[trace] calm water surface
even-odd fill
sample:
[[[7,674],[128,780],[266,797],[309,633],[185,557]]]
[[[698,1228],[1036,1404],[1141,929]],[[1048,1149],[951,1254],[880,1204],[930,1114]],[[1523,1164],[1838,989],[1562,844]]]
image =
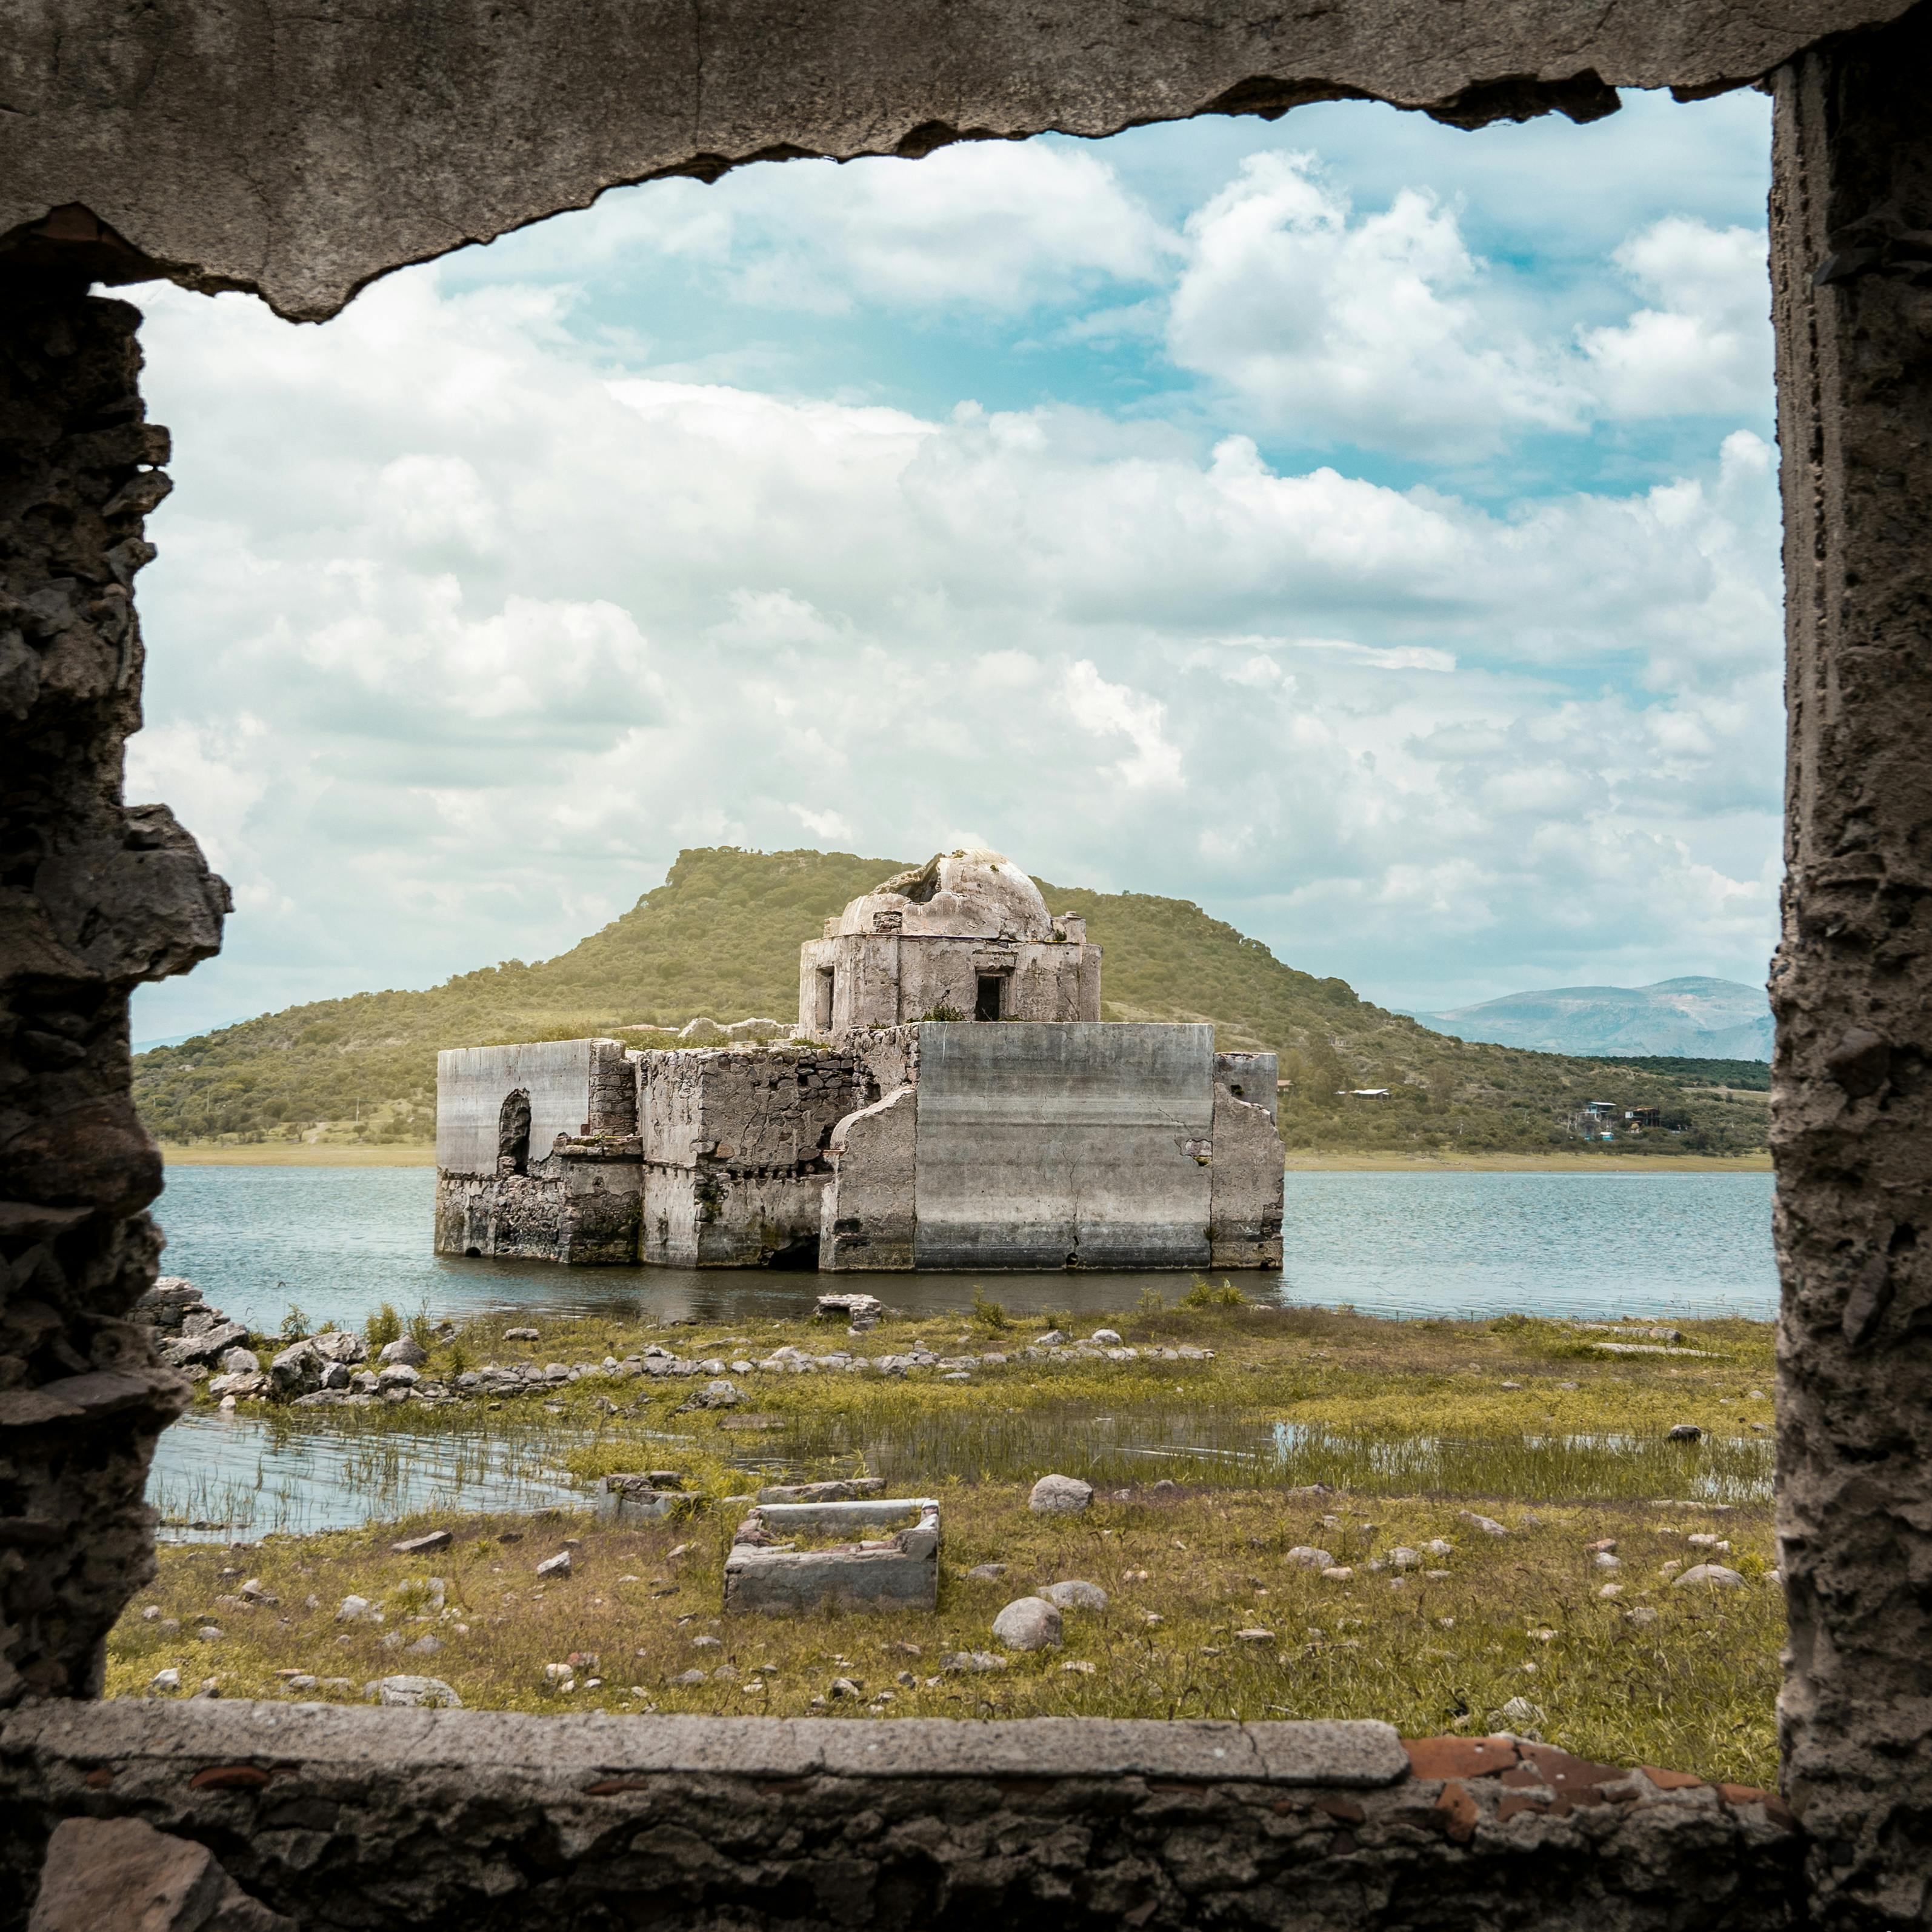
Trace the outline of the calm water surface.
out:
[[[1287,1176],[1283,1273],[1240,1277],[1250,1294],[1396,1316],[1526,1313],[1592,1317],[1773,1313],[1776,1297],[1768,1174],[1517,1174],[1291,1173]],[[267,1167],[173,1168],[156,1212],[169,1238],[164,1268],[194,1279],[211,1302],[258,1330],[273,1330],[293,1302],[311,1318],[356,1327],[382,1303],[445,1315],[598,1312],[728,1320],[807,1312],[826,1280],[811,1274],[656,1269],[569,1269],[542,1264],[439,1258],[429,1252],[434,1174],[426,1168],[332,1169]],[[187,1416],[163,1436],[148,1490],[172,1537],[223,1538],[354,1526],[426,1510],[523,1510],[584,1499],[554,1460],[557,1443],[500,1432],[392,1429],[376,1438],[316,1418],[202,1413]],[[1278,1426],[1190,1414],[1137,1420],[1125,1438],[1102,1418],[1066,1419],[1063,1440],[998,1441],[1003,1415],[988,1412],[969,1459],[975,1468],[1037,1458],[1115,1482],[1160,1472],[1187,1475],[1205,1464],[1268,1463],[1277,1477],[1383,1488],[1389,1480],[1483,1486],[1462,1445],[1427,1442],[1376,1445],[1286,1438]],[[964,1306],[980,1286],[1018,1312],[1052,1307],[1086,1315],[1129,1306],[1150,1284],[1178,1295],[1189,1275],[1041,1274],[847,1276],[898,1309],[934,1312]],[[1747,1450],[1736,1469],[1686,1465],[1644,1475],[1658,1492],[1747,1497],[1769,1480]],[[788,1444],[805,1455],[860,1450],[886,1474],[918,1474],[961,1446],[908,1442]],[[1582,1492],[1615,1492],[1607,1469],[1640,1447],[1579,1442],[1562,1448]]]
[[[1778,1289],[1771,1240],[1772,1177],[1767,1173],[1288,1173],[1282,1274],[1242,1277],[1250,1294],[1396,1316],[1522,1312],[1551,1316],[1773,1314]],[[291,1301],[310,1316],[357,1326],[383,1301],[442,1316],[503,1310],[586,1312],[611,1310],[728,1320],[806,1311],[826,1281],[811,1273],[660,1269],[568,1269],[548,1264],[438,1258],[430,1253],[434,1180],[431,1169],[186,1167],[173,1168],[155,1212],[169,1239],[164,1268],[193,1278],[211,1303],[257,1328],[276,1327]],[[1088,1312],[1129,1306],[1150,1283],[1178,1292],[1190,1276],[1053,1272],[1036,1274],[914,1274],[844,1278],[898,1308],[933,1312],[967,1306],[976,1285],[1019,1312],[1050,1307]]]

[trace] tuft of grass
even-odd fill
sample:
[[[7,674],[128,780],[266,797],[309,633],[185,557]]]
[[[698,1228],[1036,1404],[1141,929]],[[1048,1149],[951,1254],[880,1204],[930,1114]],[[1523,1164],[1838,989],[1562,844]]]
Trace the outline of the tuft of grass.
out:
[[[1181,1298],[1178,1305],[1184,1309],[1237,1308],[1246,1305],[1246,1298],[1232,1282],[1224,1279],[1218,1288],[1203,1279],[1197,1279],[1192,1283],[1186,1294]]]
[[[157,1585],[118,1624],[108,1642],[108,1694],[146,1696],[158,1670],[177,1667],[188,1690],[212,1678],[220,1695],[359,1701],[366,1682],[400,1670],[442,1677],[472,1707],[870,1717],[1387,1718],[1407,1736],[1504,1728],[1531,1732],[1598,1761],[1665,1764],[1712,1778],[1768,1785],[1777,1774],[1773,1706],[1784,1624],[1768,1511],[1618,1503],[1498,1508],[1510,1534],[1493,1538],[1463,1520],[1451,1502],[1421,1497],[1299,1498],[1240,1488],[1103,1495],[1079,1518],[1035,1517],[1020,1484],[940,1484],[945,1538],[938,1612],[724,1617],[721,1574],[734,1517],[706,1509],[676,1524],[616,1531],[555,1510],[513,1518],[424,1517],[371,1531],[266,1540],[252,1548],[164,1548]],[[1105,1612],[1066,1612],[1064,1646],[981,1676],[942,1672],[944,1653],[992,1648],[991,1619],[1006,1601],[1070,1577],[1097,1582],[1111,1598]],[[1660,1566],[1701,1560],[1690,1533],[1720,1534],[1744,1588],[1672,1588]],[[1454,1550],[1424,1560],[1442,1576],[1366,1568],[1400,1545],[1419,1550],[1439,1538]],[[455,1531],[454,1546],[428,1558],[395,1556],[391,1542],[428,1526]],[[1606,1599],[1586,1544],[1618,1539],[1621,1595]],[[1324,1549],[1353,1575],[1328,1577],[1286,1560],[1297,1545]],[[337,1624],[335,1609],[351,1593],[380,1605],[381,1624]],[[540,1582],[534,1570],[573,1538],[571,1576]],[[575,1654],[598,1658],[570,1672],[568,1691],[544,1674]],[[280,1602],[249,1608],[239,1586],[251,1579]],[[858,1679],[861,1699],[831,1699],[834,1676]],[[278,1672],[300,1671],[323,1682],[292,1692]],[[987,1562],[1006,1565],[996,1581],[966,1575]],[[1534,1707],[1532,1720],[1502,1715],[1516,1697]]]
[[[403,1333],[403,1322],[394,1305],[386,1301],[364,1321],[364,1338],[372,1352],[399,1339]]]
[[[1005,1330],[1011,1325],[1011,1316],[1003,1304],[986,1296],[982,1288],[976,1285],[969,1314],[974,1324],[990,1334]]]

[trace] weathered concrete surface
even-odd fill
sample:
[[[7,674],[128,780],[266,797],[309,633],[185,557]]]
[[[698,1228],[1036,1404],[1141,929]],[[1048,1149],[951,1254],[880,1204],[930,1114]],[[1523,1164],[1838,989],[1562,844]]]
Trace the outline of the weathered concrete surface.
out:
[[[1216,1268],[1281,1268],[1283,1255],[1284,1166],[1282,1145],[1270,1110],[1235,1096],[1228,1085],[1217,1079],[1214,1095],[1209,1240],[1210,1265]],[[1272,1088],[1275,1055],[1255,1056],[1266,1060],[1268,1084]]]
[[[1034,880],[1005,854],[982,848],[964,848],[938,855],[853,900],[800,950],[799,1029],[804,1036],[853,1046],[855,1033],[933,1018],[1065,1022],[1100,1019],[1101,948],[1087,942],[1083,917],[1052,915]]]
[[[1208,1263],[1214,1120],[1213,1029],[1208,1026],[1096,1023],[1048,1026],[937,1024],[921,1027],[917,1116],[916,1263],[931,1268],[1186,1268]]]
[[[152,1514],[141,1499],[154,1437],[185,1402],[188,1384],[157,1363],[148,1328],[128,1318],[154,1279],[159,1234],[143,1209],[161,1186],[160,1158],[130,1103],[127,997],[134,985],[181,971],[217,950],[228,892],[165,808],[122,804],[122,743],[139,724],[142,646],[130,598],[133,576],[154,554],[142,537],[144,515],[166,493],[166,432],[142,421],[134,309],[51,278],[0,282],[0,1705],[32,1692],[90,1695],[100,1682],[102,1641],[129,1593],[154,1574]]]
[[[740,1526],[724,1568],[723,1606],[727,1612],[800,1615],[819,1612],[828,1606],[845,1611],[936,1610],[941,1534],[939,1505],[931,1498],[873,1498],[764,1504],[754,1509]],[[891,1533],[830,1546],[794,1550],[769,1546],[806,1534],[890,1529],[894,1524],[905,1525]]]
[[[1778,1804],[1761,1793],[1603,1768],[1510,1739],[1436,1738],[1404,1748],[1387,1725],[1046,1720],[992,1723],[574,1717],[241,1704],[122,1703],[22,1710],[0,1729],[0,1850],[10,1869],[32,1872],[49,1828],[62,1816],[131,1817],[208,1845],[248,1892],[302,1922],[422,1932],[588,1931],[646,1924],[723,1928],[1055,1927],[1370,1928],[1532,1926],[1575,1932],[1780,1932],[1792,1925],[1796,1842]]]
[[[10,15],[0,130],[0,232],[40,224],[41,232],[14,237],[38,259],[71,248],[94,274],[139,276],[152,261],[190,286],[256,289],[289,316],[323,317],[376,274],[592,200],[606,186],[671,172],[710,176],[767,154],[920,154],[958,135],[1020,136],[1052,128],[1088,135],[1206,112],[1278,112],[1298,101],[1360,95],[1425,108],[1460,125],[1556,110],[1585,120],[1610,111],[1622,85],[1710,92],[1756,77],[1824,34],[1897,17],[1901,0],[1770,0],[1748,9],[1706,0],[1529,0],[1445,11],[1426,0],[1364,0],[1294,10],[1238,2],[1195,11],[1136,8],[1114,0],[822,0],[807,9],[767,0],[536,0],[508,9],[472,0],[382,0],[344,11],[286,0],[229,8],[190,0],[40,0]]]
[[[1932,1907],[1932,549],[1925,514],[1932,492],[1932,14],[1926,8],[1887,34],[1808,55],[1778,76],[1772,235],[1786,537],[1790,730],[1784,930],[1770,987],[1778,1022],[1773,1123],[1781,1268],[1779,1513],[1792,1628],[1781,1717],[1787,1788],[1813,1838],[1811,1880],[1820,1925],[1924,1924]]]
[[[916,1222],[916,1136],[918,1095],[914,1086],[907,1084],[838,1123],[827,1151],[834,1172],[823,1192],[819,1262],[820,1270],[908,1270],[914,1266]]]
[[[437,1188],[434,1239],[436,1252],[549,1260],[584,1265],[630,1265],[637,1261],[642,1185],[634,1060],[616,1040],[594,1039],[443,1051],[438,1054]]]
[[[550,1154],[556,1139],[599,1133],[632,1134],[637,1131],[635,1078],[624,1047],[614,1040],[589,1039],[442,1051],[437,1055],[436,1161],[440,1171],[492,1176],[498,1172],[500,1126],[505,1101],[516,1092],[529,1098],[528,1153],[532,1163]]]
[[[854,1106],[856,1070],[850,1055],[775,1042],[764,1046],[647,1052],[637,1060],[644,1198],[639,1258],[650,1264],[690,1267],[816,1266],[830,1144],[837,1124]]]

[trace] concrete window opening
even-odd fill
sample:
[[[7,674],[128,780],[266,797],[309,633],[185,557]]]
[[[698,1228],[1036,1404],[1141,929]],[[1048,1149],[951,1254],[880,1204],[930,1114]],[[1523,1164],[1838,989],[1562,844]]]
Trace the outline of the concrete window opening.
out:
[[[527,1175],[532,1116],[530,1097],[527,1090],[514,1090],[505,1099],[500,1112],[497,1148],[497,1170],[500,1174]]]
[[[828,1036],[833,1029],[836,986],[836,969],[825,968],[818,971],[814,990],[815,1004],[812,1019],[812,1030],[818,1037]]]
[[[1007,978],[1006,975],[982,974],[976,976],[974,1019],[980,1021],[998,1021],[1004,1016]]]
[[[1894,0],[1636,0],[1614,9],[1483,8],[1444,34],[1438,10],[1369,0],[1282,13],[1065,8],[709,9],[659,31],[610,0],[538,0],[513,9],[248,10],[50,0],[14,34],[0,170],[6,683],[0,761],[13,779],[0,843],[19,942],[0,971],[0,1042],[10,1111],[0,1148],[0,1249],[14,1316],[51,1340],[8,1353],[0,1411],[11,1474],[0,1585],[1,1921],[67,1930],[89,1870],[168,1872],[203,1901],[221,1892],[218,1859],[254,1899],[218,1906],[237,1923],[590,1928],[632,1917],[794,1924],[955,1924],[968,1913],[1094,1924],[1478,1923],[1503,1898],[1523,1926],[1922,1927],[1932,1868],[1932,1627],[1931,1245],[1917,1239],[1932,1192],[1932,924],[1922,856],[1932,553],[1918,508],[1932,492],[1932,338],[1922,238],[1932,230],[1932,10]],[[762,155],[923,154],[962,135],[1105,134],[1135,122],[1375,98],[1466,127],[1554,112],[1593,120],[1631,87],[1701,96],[1756,82],[1777,100],[1771,223],[1786,544],[1790,760],[1773,1136],[1779,1198],[1780,1568],[1792,1634],[1780,1718],[1785,1792],[1798,1822],[1733,1787],[1672,1791],[1640,1774],[1564,1791],[1578,1766],[1525,1741],[1443,1738],[1406,1756],[1381,1726],[772,1725],[305,1707],[96,1701],[104,1634],[153,1570],[141,1478],[185,1394],[127,1319],[155,1279],[160,1162],[130,1100],[128,994],[215,952],[229,895],[166,808],[123,804],[122,747],[139,717],[141,653],[130,591],[169,442],[143,416],[134,310],[89,286],[155,280],[262,296],[288,318],[325,320],[374,278],[652,176],[716,174]],[[26,1058],[23,1018],[56,1003],[86,1022],[58,1066]],[[506,1153],[492,1085],[478,1092],[464,1158]],[[541,1169],[586,1118],[538,1110]],[[1016,1028],[966,1029],[975,1054],[1016,1049]],[[436,193],[404,193],[432,157]]]

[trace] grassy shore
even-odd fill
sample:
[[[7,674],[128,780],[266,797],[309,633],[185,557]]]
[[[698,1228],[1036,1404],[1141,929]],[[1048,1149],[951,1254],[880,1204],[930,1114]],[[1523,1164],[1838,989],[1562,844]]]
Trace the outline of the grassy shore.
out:
[[[652,1342],[688,1360],[760,1360],[776,1347],[981,1356],[964,1383],[920,1368],[902,1375],[732,1370],[746,1400],[724,1410],[686,1408],[698,1378],[594,1374],[536,1397],[268,1413],[278,1437],[322,1431],[366,1445],[372,1472],[434,1434],[507,1439],[586,1481],[609,1471],[678,1468],[692,1499],[679,1521],[621,1532],[569,1511],[514,1518],[442,1515],[365,1531],[162,1549],[160,1579],[110,1640],[110,1692],[142,1696],[164,1668],[223,1694],[361,1700],[368,1682],[394,1671],[439,1676],[473,1707],[845,1715],[1387,1716],[1411,1735],[1454,1729],[1533,1731],[1583,1755],[1763,1784],[1775,1775],[1772,1709],[1784,1607],[1770,1570],[1770,1331],[1765,1324],[1687,1322],[1671,1354],[1606,1354],[1607,1336],[1544,1321],[1383,1322],[1340,1311],[1147,1306],[1112,1318],[1136,1359],[1054,1359],[1022,1354],[1038,1330],[982,1304],[980,1316],[888,1321],[862,1338],[800,1320],[656,1326],[616,1316],[542,1320],[537,1342],[503,1340],[514,1315],[475,1318],[433,1343],[424,1375],[444,1379],[484,1362],[620,1362]],[[937,1616],[722,1617],[720,1568],[742,1496],[769,1480],[879,1474],[894,1493],[938,1494],[946,1526]],[[945,1653],[992,1648],[991,1619],[1013,1597],[1072,1577],[1100,1585],[1109,1607],[1066,1612],[1064,1646],[984,1673],[943,1670]],[[1100,1492],[1084,1516],[1042,1520],[1024,1508],[1031,1480],[1050,1468],[1087,1477]],[[1712,1558],[1742,1574],[1742,1588],[1675,1588],[1665,1570]],[[454,1544],[431,1557],[398,1557],[389,1544],[423,1528],[451,1529]],[[1327,1551],[1349,1576],[1324,1576],[1287,1560],[1303,1544]],[[335,1621],[350,1594],[380,1604],[382,1624]],[[572,1538],[572,1575],[545,1582],[534,1570]],[[1372,1567],[1438,1540],[1454,1545],[1405,1570]],[[1609,1538],[1622,1568],[1600,1567],[1589,1546]],[[1706,1432],[1698,1443],[1664,1439],[1684,1420]],[[1157,1352],[1184,1342],[1212,1354],[1175,1360]]]
[[[1768,1153],[1732,1156],[1646,1155],[1589,1153],[1441,1156],[1295,1150],[1285,1156],[1287,1172],[1476,1172],[1592,1173],[1768,1172],[1772,1166]],[[410,1142],[382,1145],[347,1142],[221,1142],[163,1143],[164,1155],[169,1165],[362,1167],[434,1166],[434,1144]]]

